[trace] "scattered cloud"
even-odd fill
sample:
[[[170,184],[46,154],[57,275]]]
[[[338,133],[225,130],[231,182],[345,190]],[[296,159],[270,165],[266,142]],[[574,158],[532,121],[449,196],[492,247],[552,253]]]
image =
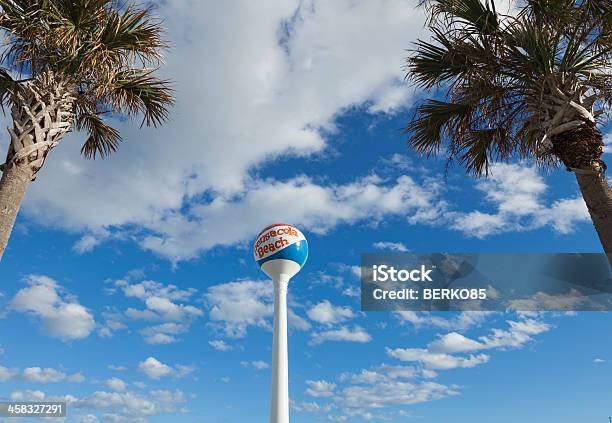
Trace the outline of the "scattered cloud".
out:
[[[99,420],[96,416],[92,414],[87,414],[89,415],[81,415],[77,416],[77,419],[78,423],[97,423],[100,421]]]
[[[459,357],[449,354],[433,352],[427,349],[413,348],[408,348],[404,349],[400,348],[393,349],[387,348],[387,353],[389,356],[405,362],[417,362],[423,364],[426,368],[436,370],[446,370],[458,368],[470,368],[488,362],[490,357],[486,354],[472,355],[465,357]]]
[[[73,251],[77,254],[82,255],[88,253],[92,251],[98,246],[110,238],[120,238],[116,235],[114,235],[109,231],[104,228],[98,228],[93,231],[82,236],[73,246]]]
[[[121,379],[114,377],[111,378],[105,381],[105,385],[110,389],[117,392],[122,392],[126,391],[127,387],[127,384]]]
[[[189,325],[171,322],[170,322],[148,327],[141,330],[140,332],[146,343],[153,345],[168,344],[178,342],[177,335],[187,332],[189,328]]]
[[[262,207],[243,193],[252,185],[266,182],[252,179],[251,170],[260,164],[280,156],[307,156],[323,152],[329,143],[325,136],[336,131],[335,119],[346,109],[363,106],[371,114],[392,114],[409,104],[413,93],[403,81],[402,55],[406,42],[424,31],[422,11],[401,0],[393,0],[378,4],[368,2],[307,0],[274,1],[258,11],[256,20],[248,2],[216,6],[213,14],[207,2],[189,3],[181,1],[160,3],[157,11],[164,21],[173,48],[169,51],[163,71],[176,81],[178,99],[171,121],[159,129],[140,129],[131,122],[114,122],[126,140],[112,161],[87,163],[86,171],[78,150],[84,134],[72,133],[61,146],[61,160],[50,160],[45,167],[45,177],[32,187],[24,208],[26,215],[40,223],[59,226],[93,236],[81,238],[74,249],[88,252],[102,241],[95,231],[135,228],[129,236],[142,246],[172,259],[188,258],[215,245],[225,245],[253,235],[251,228],[259,226]],[[251,216],[244,224],[248,232],[224,224],[243,209],[253,211],[240,216]],[[204,192],[213,193],[214,199],[202,209],[197,206]],[[167,140],[171,137],[181,139],[182,149],[168,148]],[[237,204],[224,205],[234,194],[242,194]],[[229,34],[226,29],[231,25],[242,29]],[[226,220],[215,214],[229,212]],[[239,69],[251,69],[247,76]]]
[[[312,380],[308,380],[305,382],[308,386],[305,392],[306,395],[317,398],[322,397],[332,397],[334,394],[334,390],[337,385],[323,380],[314,381]]]
[[[467,213],[459,212],[450,212],[449,217],[453,221],[452,228],[462,231],[467,235],[481,238],[500,233],[531,230],[549,226],[559,233],[564,234],[571,233],[579,222],[588,222],[590,218],[584,201],[579,197],[555,200],[550,206],[545,205],[542,198],[547,188],[543,178],[538,172],[536,168],[521,163],[515,164],[498,163],[494,165],[488,178],[482,180],[476,185],[477,189],[484,193],[487,201],[497,210],[493,213],[476,210]]]
[[[161,222],[160,227],[169,228],[166,234],[154,235],[142,240],[144,247],[174,260],[182,260],[192,258],[200,252],[218,246],[228,246],[246,242],[256,235],[257,228],[265,226],[268,221],[269,209],[274,209],[279,219],[289,221],[311,232],[324,234],[341,224],[350,224],[366,219],[372,224],[380,221],[386,216],[408,216],[412,223],[423,222],[432,223],[445,208],[445,204],[437,197],[442,187],[432,179],[423,185],[406,175],[390,181],[376,175],[371,175],[350,183],[339,185],[320,185],[305,175],[286,181],[265,180],[254,183],[245,191],[227,198],[218,198],[211,204],[193,205],[189,218],[173,215],[170,222]],[[298,208],[290,206],[298,203],[303,206]],[[203,231],[208,237],[199,236]]]
[[[17,381],[23,381],[31,383],[46,384],[65,382],[81,383],[85,381],[85,377],[80,373],[76,373],[69,375],[62,371],[52,368],[30,367],[25,368],[21,371],[16,368],[8,368],[0,366],[0,382]]]
[[[223,340],[211,340],[213,341],[209,341],[209,345],[216,350],[224,352],[232,350],[233,348],[232,346],[228,344]]]
[[[167,390],[154,390],[141,394],[128,391],[120,392],[97,391],[89,395],[80,398],[73,395],[49,395],[45,392],[36,390],[26,390],[22,391],[13,391],[10,396],[12,401],[59,401],[66,402],[68,407],[73,410],[86,410],[89,414],[79,416],[78,421],[82,423],[94,423],[99,421],[110,422],[124,422],[143,423],[148,422],[150,417],[168,413],[178,413],[186,411],[183,405],[186,401],[186,395],[180,390],[171,391]]]
[[[18,370],[12,369],[10,369],[6,367],[0,366],[0,382],[6,382],[13,379],[15,376],[19,375],[19,374]]]
[[[271,366],[269,364],[265,362],[260,360],[255,360],[257,361],[242,361],[240,362],[241,366],[249,368],[253,368],[257,370],[262,370],[267,369]]]
[[[193,305],[189,304],[197,292],[194,288],[183,289],[173,284],[165,284],[150,280],[143,280],[139,282],[131,282],[136,276],[143,279],[143,275],[129,275],[121,279],[111,282],[110,293],[120,292],[128,299],[134,299],[143,303],[145,307],[141,308],[128,307],[124,313],[107,313],[107,319],[100,332],[101,336],[112,336],[113,332],[126,328],[125,320],[148,322],[163,322],[158,324],[141,328],[139,332],[147,344],[156,345],[172,344],[180,341],[180,335],[188,332],[193,322],[204,315],[203,311]]]
[[[384,242],[380,241],[382,242],[377,242],[373,244],[373,247],[377,249],[382,250],[398,252],[408,252],[409,250],[403,243],[397,242]]]
[[[364,369],[357,373],[342,373],[338,379],[337,383],[323,380],[315,381],[307,380],[305,395],[316,398],[318,402],[305,402],[292,404],[293,409],[299,412],[318,413],[325,413],[328,420],[335,421],[345,421],[353,417],[357,417],[367,420],[391,420],[391,415],[397,407],[438,400],[450,396],[459,395],[459,389],[455,386],[447,386],[431,381],[422,381],[416,380],[419,374],[413,366],[393,366],[381,364],[372,368]]]
[[[67,293],[55,280],[43,275],[31,275],[25,278],[25,282],[28,286],[20,290],[10,302],[8,308],[13,311],[28,314],[40,321],[43,333],[67,341],[85,338],[92,332],[95,327],[94,317],[89,310],[80,304],[75,296]]]
[[[441,336],[435,341],[429,344],[428,348],[432,351],[447,353],[459,353],[477,351],[486,348],[484,344],[468,338],[456,332],[452,332],[445,335]]]
[[[367,343],[371,341],[372,337],[366,330],[359,326],[354,326],[352,329],[346,326],[342,326],[337,329],[321,331],[322,332],[313,332],[311,335],[311,340],[308,342],[312,345],[319,345],[326,342],[348,342]]]
[[[439,370],[447,370],[457,368],[470,368],[488,362],[491,357],[485,354],[471,354],[464,356],[457,356],[456,353],[473,353],[485,350],[496,349],[520,348],[533,340],[533,336],[550,330],[551,325],[532,319],[524,317],[518,321],[508,320],[509,330],[493,328],[488,335],[481,336],[474,340],[456,332],[439,335],[436,340],[428,344],[426,348],[387,348],[387,354],[391,357],[407,362],[418,362],[428,369]]]
[[[311,320],[324,325],[333,325],[355,317],[355,314],[350,307],[336,306],[330,303],[327,299],[313,306],[307,311],[307,315]]]
[[[115,332],[129,328],[123,321],[123,316],[112,313],[103,312],[102,316],[106,318],[103,324],[99,325],[97,332],[100,337],[105,338],[110,338],[114,336]]]
[[[51,368],[30,367],[23,370],[23,378],[29,382],[42,383],[55,383],[66,380],[66,376],[64,373]]]
[[[354,384],[381,382],[399,379],[413,379],[419,374],[416,368],[412,366],[393,365],[382,364],[369,369],[362,369],[362,371],[358,373],[345,373],[341,374],[339,380],[344,382],[349,381]]]
[[[178,365],[172,366],[165,364],[153,357],[148,357],[147,359],[139,363],[138,370],[150,378],[155,380],[167,377],[183,377],[193,372],[194,368],[191,366]]]
[[[231,282],[210,287],[207,292],[205,298],[210,308],[210,319],[213,325],[217,323],[226,336],[237,338],[246,336],[248,326],[271,328],[269,319],[273,314],[273,307],[274,295],[272,283],[268,281],[262,281],[242,280],[244,281]]]
[[[462,331],[482,324],[490,312],[474,311],[438,313],[406,311],[394,312],[394,316],[399,320],[401,324],[409,323],[417,329],[424,328],[436,328],[450,330],[457,330]]]
[[[330,412],[333,408],[333,404],[329,404],[325,406],[323,406],[316,402],[312,401],[297,402],[290,400],[290,405],[291,409],[301,413],[325,413]]]

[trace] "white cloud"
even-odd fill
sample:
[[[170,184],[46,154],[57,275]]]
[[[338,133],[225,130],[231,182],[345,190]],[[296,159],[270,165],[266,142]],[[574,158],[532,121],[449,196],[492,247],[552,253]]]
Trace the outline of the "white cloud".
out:
[[[468,338],[456,332],[452,332],[439,337],[439,339],[427,345],[429,349],[436,352],[453,353],[459,353],[477,351],[485,348],[485,345],[481,343]]]
[[[40,383],[55,383],[63,381],[66,379],[66,374],[55,369],[51,368],[29,367],[24,369],[22,374],[24,379],[29,382]]]
[[[196,205],[191,209],[189,218],[173,214],[160,223],[167,234],[149,236],[142,241],[145,247],[165,256],[175,259],[189,259],[201,250],[220,245],[226,246],[249,241],[256,233],[257,229],[269,223],[269,210],[273,209],[278,219],[292,222],[305,230],[317,233],[325,233],[341,224],[349,224],[365,219],[372,223],[382,220],[387,215],[409,216],[411,222],[432,222],[442,211],[445,205],[436,198],[441,186],[432,181],[422,186],[409,176],[402,176],[394,180],[386,180],[375,174],[344,185],[321,185],[304,176],[282,182],[270,180],[253,182],[240,194],[225,198],[219,196],[213,203]],[[208,237],[202,237],[200,233],[206,233]],[[302,207],[293,207],[298,203]]]
[[[85,338],[91,333],[95,326],[95,322],[93,316],[85,307],[78,303],[76,297],[66,294],[61,286],[54,280],[46,276],[38,275],[30,275],[25,280],[28,287],[21,289],[9,303],[9,309],[15,311],[29,314],[39,319],[42,325],[43,333],[66,341]]]
[[[114,377],[111,378],[105,381],[105,385],[110,389],[117,392],[124,392],[127,388],[127,384],[121,379]]]
[[[349,386],[343,389],[335,400],[335,402],[347,416],[359,416],[367,420],[374,419],[388,420],[384,414],[373,414],[384,407],[391,407],[401,405],[409,405],[438,400],[450,396],[458,395],[458,389],[433,382],[424,382],[416,383],[396,380],[387,382]]]
[[[479,340],[488,348],[520,348],[534,339],[531,337],[551,330],[551,325],[532,319],[524,319],[519,321],[508,321],[510,328],[507,330],[493,328],[490,335],[479,337]]]
[[[259,360],[254,360],[256,361],[241,361],[241,366],[245,367],[249,367],[253,368],[257,370],[262,370],[270,368],[269,364],[263,361]]]
[[[102,315],[107,319],[103,324],[99,325],[97,332],[100,337],[106,338],[110,338],[114,336],[115,332],[126,329],[129,327],[121,321],[124,317],[114,313],[103,312]]]
[[[412,379],[416,377],[418,373],[416,368],[412,366],[399,366],[382,364],[370,369],[363,369],[358,373],[344,373],[339,377],[340,381],[349,381],[354,384],[366,384],[401,379]]]
[[[449,216],[453,222],[452,228],[462,231],[467,235],[482,238],[498,233],[531,230],[549,226],[561,234],[566,234],[571,232],[575,229],[576,223],[591,221],[585,204],[581,197],[555,200],[549,207],[543,203],[542,197],[547,188],[543,178],[538,172],[536,168],[520,164],[512,164],[498,163],[493,166],[489,177],[480,181],[477,185],[478,190],[484,193],[487,201],[495,207],[495,213],[484,212],[477,210],[468,213],[450,212]]]
[[[140,331],[146,343],[154,345],[177,343],[178,339],[175,336],[187,332],[189,328],[186,324],[170,322],[145,328]]]
[[[148,422],[150,418],[161,414],[181,412],[186,411],[183,405],[186,401],[185,395],[182,391],[156,390],[141,394],[132,392],[115,392],[97,391],[90,395],[79,398],[72,395],[48,395],[42,391],[25,390],[27,391],[13,391],[10,396],[12,401],[65,401],[68,407],[76,412],[82,410],[92,411],[100,415],[91,414],[77,416],[78,421],[85,423],[94,423],[98,421],[111,422],[119,422],[142,423]]]
[[[227,336],[239,338],[244,337],[249,326],[270,327],[269,317],[273,315],[273,307],[274,295],[272,283],[268,281],[254,281],[246,280],[217,285],[210,287],[205,297],[210,307],[210,319],[213,323],[218,322]]]
[[[366,420],[392,420],[392,414],[397,406],[403,406],[438,400],[450,396],[459,395],[458,386],[446,386],[435,382],[414,380],[417,375],[416,370],[410,366],[391,366],[383,364],[371,369],[363,369],[358,373],[353,374],[347,373],[341,375],[338,382],[343,384],[339,389],[335,383],[324,381],[307,381],[310,390],[313,385],[317,386],[314,397],[324,400],[329,399],[329,404],[317,404],[317,406],[304,407],[298,411],[317,413],[324,412],[329,413],[335,410],[335,414],[327,414],[327,419],[333,421],[345,421],[353,417],[359,417]],[[317,395],[320,391],[324,395]]]
[[[40,401],[45,400],[46,396],[45,392],[37,390],[28,390],[24,391],[16,391],[12,392],[10,398],[14,401]]]
[[[302,331],[307,331],[311,329],[311,324],[304,318],[295,313],[294,309],[288,309],[288,324],[290,328],[295,330]]]
[[[18,371],[14,369],[10,369],[6,367],[0,366],[0,382],[6,382],[12,379],[17,375],[20,373]]]
[[[429,312],[399,311],[394,313],[395,317],[402,323],[409,323],[418,329],[424,327],[431,327],[452,330],[466,330],[472,327],[477,326],[483,323],[486,317],[490,313],[478,311],[454,312],[443,313],[444,316],[450,315],[452,317],[444,317],[440,314],[436,314]]]
[[[322,380],[312,381],[314,380],[307,380],[306,383],[308,387],[305,392],[306,395],[317,398],[322,397],[332,397],[334,394],[334,389],[336,388],[336,384],[332,383]]]
[[[149,322],[154,321],[165,322],[144,328],[139,331],[146,343],[154,345],[171,344],[179,341],[181,334],[188,332],[193,322],[203,315],[203,311],[189,303],[198,290],[193,288],[183,289],[171,284],[164,284],[156,281],[146,280],[136,283],[131,282],[136,276],[130,275],[122,279],[112,282],[112,288],[108,288],[111,293],[119,291],[128,299],[135,299],[144,303],[145,309],[128,307],[123,315],[118,313],[107,313],[107,320],[104,326],[100,331],[100,336],[111,336],[114,331],[127,327],[121,320],[129,319]],[[144,275],[135,275],[142,279]]]
[[[175,303],[173,299],[164,296],[154,295],[149,295],[144,298],[139,298],[145,302],[146,307],[144,310],[140,309],[128,308],[125,315],[134,319],[171,321],[178,322],[199,317],[203,315],[202,311],[191,305],[179,304]]]
[[[533,336],[546,332],[552,328],[549,324],[525,317],[518,321],[508,320],[509,329],[505,330],[496,328],[491,329],[490,334],[480,337],[476,340],[468,338],[461,334],[454,332],[439,336],[436,340],[428,344],[426,349],[417,348],[395,349],[387,348],[387,354],[402,361],[422,363],[427,369],[442,370],[471,367],[488,362],[490,357],[485,354],[473,354],[463,357],[452,354],[477,352],[484,350],[497,349],[520,348],[533,340]]]
[[[322,406],[316,402],[312,401],[308,402],[297,402],[290,400],[290,406],[292,410],[303,413],[319,413],[328,412],[332,410],[333,406],[332,403],[326,406]]]
[[[458,368],[470,368],[488,362],[490,357],[485,354],[471,355],[464,357],[460,357],[449,354],[432,352],[426,349],[414,348],[408,348],[404,349],[400,348],[393,349],[387,348],[387,353],[389,356],[405,362],[417,362],[422,364],[429,369],[440,370],[446,370]]]
[[[312,345],[318,345],[329,341],[346,342],[368,343],[373,339],[366,330],[358,326],[354,326],[352,329],[342,325],[340,328],[318,332],[313,332],[311,335],[311,340],[308,342]]]
[[[306,381],[306,395],[317,398],[317,402],[292,403],[293,409],[300,412],[317,413],[324,413],[326,420],[343,422],[355,417],[364,420],[387,420],[394,421],[398,416],[406,416],[407,410],[398,410],[398,407],[438,400],[459,394],[459,387],[455,385],[445,385],[434,381],[440,371],[458,368],[473,368],[489,361],[491,357],[478,351],[488,349],[503,350],[509,348],[518,348],[530,341],[532,336],[542,333],[550,329],[550,325],[537,320],[537,315],[533,313],[521,313],[516,321],[508,319],[508,330],[493,329],[489,333],[474,340],[455,332],[439,336],[425,348],[386,348],[387,355],[404,362],[415,363],[410,365],[397,365],[381,364],[353,373],[342,373],[336,380]],[[486,316],[494,313],[471,312],[455,313],[451,318],[442,318],[433,313],[405,314],[406,321],[418,327],[429,327],[459,330],[466,330],[480,324]]]
[[[194,288],[182,289],[173,284],[165,284],[151,280],[147,280],[137,283],[130,283],[131,276],[115,281],[114,285],[122,291],[126,297],[130,297],[137,298],[144,301],[151,298],[164,298],[173,301],[186,301],[193,297],[198,291]]]
[[[233,347],[222,340],[211,340],[213,341],[209,341],[209,345],[216,350],[224,352],[229,351],[233,349]]]
[[[111,232],[103,228],[98,228],[98,229],[82,236],[73,246],[73,251],[80,255],[91,252],[98,246],[108,239],[112,237]]]
[[[21,371],[16,368],[8,368],[0,366],[0,382],[6,382],[12,380],[20,380],[31,383],[48,384],[53,383],[68,382],[81,383],[85,381],[85,377],[80,373],[76,373],[69,375],[62,371],[52,368],[30,367],[25,368]]]
[[[61,144],[55,160],[50,160],[28,197],[25,210],[28,215],[43,223],[64,225],[77,230],[117,227],[134,224],[158,233],[159,238],[139,239],[144,246],[172,257],[187,256],[223,241],[214,225],[203,224],[202,241],[198,242],[175,225],[190,214],[188,205],[202,192],[229,194],[242,190],[249,180],[248,171],[263,161],[284,154],[305,155],[322,150],[326,144],[322,134],[334,130],[334,119],[346,109],[365,104],[372,113],[391,112],[407,103],[410,93],[403,81],[402,61],[407,42],[423,31],[421,11],[405,0],[391,0],[380,3],[367,2],[307,0],[272,1],[256,6],[245,0],[235,4],[201,1],[178,0],[161,4],[159,8],[173,45],[163,71],[176,80],[178,101],[169,123],[159,130],[138,130],[137,125],[117,123],[126,141],[112,160],[84,163],[78,156],[77,133]],[[180,146],[168,143],[170,139],[181,140]],[[232,26],[240,31],[226,31]]]
[[[191,366],[180,365],[172,366],[165,364],[153,357],[148,357],[147,359],[139,363],[138,370],[150,378],[156,380],[165,377],[183,377],[191,373],[195,369]]]
[[[599,358],[597,358],[593,360],[593,363],[605,363],[606,361],[606,360]]]
[[[373,244],[373,247],[380,250],[394,251],[397,252],[408,252],[409,250],[403,243],[397,242],[386,242],[380,241],[382,242],[377,242]]]
[[[83,162],[79,155],[81,134],[69,135],[42,171],[37,183],[32,185],[23,209],[25,214],[40,223],[63,227],[81,234],[74,248],[78,252],[90,251],[106,239],[114,239],[117,234],[174,261],[188,259],[214,247],[239,244],[251,239],[258,227],[268,223],[269,209],[274,208],[280,219],[291,221],[310,231],[326,232],[342,224],[402,215],[411,223],[446,224],[473,236],[482,237],[501,232],[531,229],[548,225],[563,233],[572,228],[572,223],[589,220],[580,199],[560,199],[548,208],[539,199],[545,188],[523,165],[496,165],[491,180],[478,184],[498,211],[491,213],[478,210],[448,213],[447,204],[438,197],[445,188],[433,178],[420,183],[407,175],[391,181],[374,175],[335,185],[325,185],[303,176],[285,180],[258,179],[256,171],[265,162],[279,157],[311,155],[326,150],[328,134],[336,133],[335,120],[347,110],[363,104],[370,113],[392,113],[411,102],[411,94],[402,79],[405,44],[424,32],[422,11],[405,0],[370,1],[274,0],[256,9],[246,0],[232,6],[209,1],[178,0],[161,4],[159,9],[173,43],[164,72],[176,81],[178,101],[170,123],[159,129],[137,129],[136,125],[117,122],[126,142],[111,160]],[[390,161],[399,166],[406,163],[395,155]],[[180,146],[167,142],[181,139]],[[241,30],[228,32],[229,26]],[[298,201],[302,208],[290,206]]]
[[[210,320],[208,324],[212,328],[220,330],[224,335],[233,338],[241,338],[247,335],[247,330],[250,326],[271,330],[272,324],[274,297],[274,289],[271,281],[239,280],[209,287],[204,297],[209,308]],[[296,314],[292,307],[288,311],[288,321],[290,329],[303,331],[310,329],[310,324],[303,318]],[[290,307],[293,301],[290,293],[289,301]]]
[[[76,374],[69,375],[67,378],[68,381],[77,383],[81,383],[85,381],[86,380],[85,376],[80,373],[74,373]]]
[[[326,325],[333,325],[355,317],[355,314],[350,307],[336,306],[332,304],[327,300],[325,300],[311,307],[307,312],[307,316],[312,320],[318,323]]]
[[[152,379],[158,379],[162,377],[170,376],[173,372],[172,368],[169,366],[152,357],[148,357],[144,362],[139,363],[138,370],[140,371]]]

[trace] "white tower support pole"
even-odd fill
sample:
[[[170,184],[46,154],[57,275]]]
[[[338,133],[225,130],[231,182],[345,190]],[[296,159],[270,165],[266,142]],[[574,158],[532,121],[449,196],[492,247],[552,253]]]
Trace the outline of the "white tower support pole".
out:
[[[272,372],[271,402],[270,413],[270,423],[289,423],[289,403],[288,380],[288,352],[287,329],[287,294],[289,279],[288,275],[282,274],[274,280],[275,294],[274,321]]]

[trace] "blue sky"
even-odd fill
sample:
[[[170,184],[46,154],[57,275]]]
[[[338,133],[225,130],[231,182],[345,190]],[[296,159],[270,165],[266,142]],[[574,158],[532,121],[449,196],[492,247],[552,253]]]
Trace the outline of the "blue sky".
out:
[[[405,86],[401,68],[406,46],[422,33],[423,18],[410,1],[349,1],[219,2],[181,0],[159,6],[173,44],[164,72],[176,80],[178,103],[171,122],[160,130],[140,130],[129,122],[117,122],[127,140],[115,158],[91,163],[78,156],[80,134],[72,134],[57,148],[29,192],[1,266],[0,309],[0,396],[7,399],[64,399],[69,403],[69,422],[226,422],[267,421],[271,352],[271,285],[253,262],[249,244],[262,227],[277,220],[300,226],[310,242],[310,261],[290,285],[290,386],[292,421],[474,422],[494,419],[500,422],[606,422],[611,413],[609,316],[604,313],[554,314],[402,313],[360,313],[356,267],[363,251],[545,252],[601,251],[572,175],[562,170],[541,172],[528,163],[500,164],[487,181],[468,178],[456,165],[444,176],[445,160],[424,160],[407,150],[401,131],[421,94]],[[5,148],[8,136],[0,137],[0,147]]]

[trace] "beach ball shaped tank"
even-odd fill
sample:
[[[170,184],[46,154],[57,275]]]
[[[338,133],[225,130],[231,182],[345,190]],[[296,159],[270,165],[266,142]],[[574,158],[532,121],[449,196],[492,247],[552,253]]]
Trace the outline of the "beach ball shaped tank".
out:
[[[267,227],[260,232],[255,241],[254,248],[254,257],[263,272],[275,280],[283,276],[290,278],[299,272],[306,262],[308,257],[308,244],[306,239],[302,232],[297,228],[289,224],[277,223]]]

